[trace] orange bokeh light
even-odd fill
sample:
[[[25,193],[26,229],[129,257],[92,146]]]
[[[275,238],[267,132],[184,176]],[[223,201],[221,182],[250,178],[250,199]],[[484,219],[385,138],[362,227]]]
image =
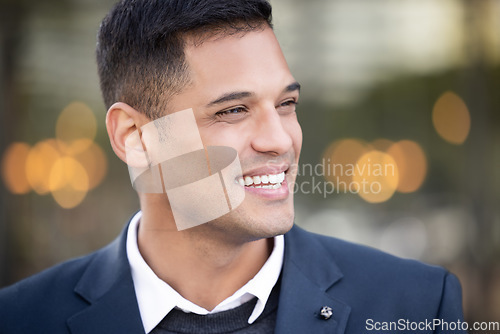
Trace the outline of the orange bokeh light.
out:
[[[328,147],[323,156],[324,168],[325,173],[324,174],[326,180],[332,182],[338,190],[343,190],[349,189],[352,179],[353,173],[353,169],[359,157],[364,154],[367,150],[365,143],[357,139],[350,138],[348,139],[342,139],[334,142]]]
[[[470,130],[471,122],[469,111],[464,101],[457,95],[451,91],[447,91],[441,95],[434,105],[432,116],[433,125],[438,134],[445,140],[450,143],[457,145],[462,144],[467,138]]]
[[[30,183],[28,182],[25,171],[26,161],[31,148],[28,144],[20,142],[14,142],[9,145],[3,155],[1,166],[1,172],[4,183],[9,191],[14,194],[27,194],[31,189]]]
[[[2,178],[10,192],[16,194],[27,194],[32,188],[38,195],[44,195],[50,192],[58,204],[64,208],[72,208],[80,204],[85,197],[88,191],[98,186],[106,176],[107,170],[107,159],[101,147],[94,140],[96,133],[96,120],[92,111],[86,104],[79,102],[73,102],[62,111],[58,118],[56,126],[56,139],[52,138],[38,142],[32,147],[24,143],[12,143],[4,153],[2,159]]]
[[[88,139],[82,139],[74,142],[72,146],[69,150],[72,154],[70,155],[81,164],[87,172],[89,184],[89,189],[93,189],[101,183],[107,174],[107,159],[105,154],[101,147],[97,144],[95,142],[87,143]],[[85,146],[85,149],[80,149]]]
[[[60,206],[67,209],[75,207],[81,203],[87,194],[89,187],[89,183],[87,173],[84,167],[79,162],[72,158],[67,156],[61,158],[56,161],[51,171],[49,178],[49,183],[53,197]]]
[[[27,179],[33,190],[40,195],[46,194],[50,191],[49,176],[52,168],[57,160],[61,157],[56,140],[52,139],[49,139],[38,143],[31,149],[27,157],[25,169]]]
[[[75,141],[84,138],[91,140],[88,143],[94,139],[97,131],[97,123],[93,112],[87,105],[81,102],[73,102],[66,106],[57,119],[56,128],[56,138],[67,145],[71,145]],[[83,150],[86,147],[79,147]],[[62,145],[62,149],[66,148]]]
[[[399,180],[397,190],[402,193],[410,193],[419,189],[424,181],[427,173],[427,160],[424,152],[418,143],[408,140],[403,140],[396,143],[389,148],[387,152],[389,154],[393,157],[397,164],[399,172]]]
[[[352,179],[358,189],[358,195],[366,201],[372,203],[378,203],[386,201],[392,197],[397,188],[399,175],[397,164],[391,155],[377,150],[372,150],[361,156],[356,163],[355,173]]]

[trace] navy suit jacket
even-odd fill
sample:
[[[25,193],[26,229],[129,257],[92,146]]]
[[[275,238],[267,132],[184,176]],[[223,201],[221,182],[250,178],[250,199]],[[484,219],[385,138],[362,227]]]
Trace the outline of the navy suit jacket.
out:
[[[436,319],[452,323],[463,321],[460,285],[456,277],[439,267],[425,265],[416,261],[401,259],[370,248],[328,237],[309,233],[294,225],[291,231],[285,234],[285,253],[275,333],[346,333],[351,334],[374,333],[404,333],[399,326],[420,326],[421,330],[408,330],[407,333],[449,333],[440,326],[433,328],[428,326]],[[94,253],[56,266],[4,289],[0,290],[0,334],[42,333],[103,334],[144,333],[126,253],[126,227],[120,237],[106,247]],[[323,306],[332,307],[333,315],[327,321],[318,314]],[[448,331],[455,334],[463,331]]]

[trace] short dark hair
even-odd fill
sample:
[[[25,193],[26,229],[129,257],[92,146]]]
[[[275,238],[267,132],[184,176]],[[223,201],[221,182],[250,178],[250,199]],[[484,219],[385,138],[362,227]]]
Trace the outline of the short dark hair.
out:
[[[184,49],[187,35],[204,36],[208,34],[233,34],[257,29],[265,24],[272,28],[272,10],[268,0],[122,0],[115,5],[102,22],[98,33],[96,54],[101,89],[107,109],[115,102],[125,102],[152,119],[158,118],[164,113],[168,99],[173,95],[180,92],[189,82],[190,78],[185,58]]]

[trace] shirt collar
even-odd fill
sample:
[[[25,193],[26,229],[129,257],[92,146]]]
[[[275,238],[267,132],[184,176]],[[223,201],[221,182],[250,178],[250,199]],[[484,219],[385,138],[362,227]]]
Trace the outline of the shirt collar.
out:
[[[127,242],[126,247],[128,260],[130,264],[133,281],[142,322],[146,333],[151,332],[164,317],[173,309],[177,307],[185,311],[202,315],[219,312],[237,307],[255,297],[258,299],[253,311],[247,322],[251,324],[261,315],[272,290],[278,280],[282,267],[284,255],[284,235],[274,237],[274,245],[272,253],[258,273],[248,282],[231,296],[224,300],[211,311],[205,309],[191,302],[183,297],[169,285],[158,277],[146,263],[139,251],[137,241],[137,231],[142,214],[140,210],[131,220],[127,233]]]

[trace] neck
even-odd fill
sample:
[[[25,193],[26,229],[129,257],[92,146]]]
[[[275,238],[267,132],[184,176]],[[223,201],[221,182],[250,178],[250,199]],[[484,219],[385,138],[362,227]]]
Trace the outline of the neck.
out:
[[[165,206],[155,205],[155,211],[143,206],[143,215],[139,226],[138,241],[139,249],[142,256],[158,277],[167,283],[186,299],[208,310],[212,310],[218,304],[238,290],[257,274],[268,258],[272,250],[273,244],[273,239],[263,239],[245,242],[224,238],[224,234],[216,229],[212,229],[209,223],[178,232],[171,211],[166,208],[161,212],[157,209]]]

